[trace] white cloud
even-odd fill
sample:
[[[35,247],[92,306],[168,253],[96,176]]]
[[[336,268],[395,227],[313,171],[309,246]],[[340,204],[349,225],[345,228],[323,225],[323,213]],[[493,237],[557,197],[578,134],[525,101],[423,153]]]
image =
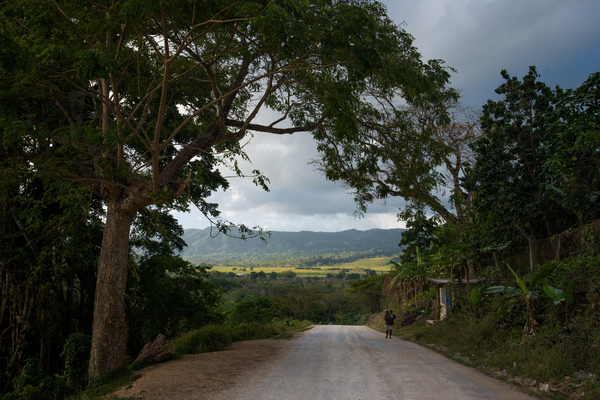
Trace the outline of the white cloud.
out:
[[[466,104],[479,107],[489,98],[498,98],[494,91],[502,82],[499,71],[506,68],[511,75],[521,78],[531,65],[536,65],[543,81],[552,86],[559,85],[564,88],[578,87],[590,73],[600,70],[600,25],[597,21],[600,10],[600,2],[593,0],[385,0],[390,17],[398,23],[406,22],[405,29],[415,37],[415,44],[425,59],[441,59],[458,70],[452,79],[453,85],[462,92]],[[404,227],[396,219],[396,213],[402,202],[400,198],[374,204],[363,219],[356,219],[353,214],[356,206],[344,186],[327,181],[323,175],[307,163],[316,157],[316,145],[308,133],[283,136],[258,134],[246,147],[253,164],[241,164],[246,173],[258,169],[269,177],[271,192],[267,193],[252,184],[251,179],[232,178],[230,191],[214,195],[210,200],[219,203],[225,219],[250,226],[258,225],[272,230],[293,231],[305,230],[332,231],[359,229]],[[196,213],[177,215],[184,228],[203,228],[208,226],[206,219]],[[258,122],[273,121],[273,116],[264,112]]]

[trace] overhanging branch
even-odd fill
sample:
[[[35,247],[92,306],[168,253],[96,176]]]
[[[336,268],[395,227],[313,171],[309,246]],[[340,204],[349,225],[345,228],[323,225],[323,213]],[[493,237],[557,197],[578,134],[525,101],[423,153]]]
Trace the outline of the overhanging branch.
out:
[[[257,124],[250,124],[246,125],[246,129],[259,132],[271,133],[280,135],[289,134],[300,132],[312,131],[322,126],[324,119],[321,119],[310,125],[302,126],[298,127],[282,128],[276,128],[272,126],[269,126]],[[226,119],[226,125],[233,127],[241,128],[245,126],[245,122],[230,119]]]

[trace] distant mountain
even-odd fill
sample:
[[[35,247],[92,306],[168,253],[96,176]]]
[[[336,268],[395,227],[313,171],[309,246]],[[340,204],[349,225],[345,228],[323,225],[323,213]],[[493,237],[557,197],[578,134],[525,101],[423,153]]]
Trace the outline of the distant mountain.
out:
[[[400,250],[398,244],[405,229],[374,229],[365,231],[349,230],[338,232],[315,232],[309,231],[293,232],[271,231],[271,237],[266,238],[266,244],[258,238],[242,240],[219,234],[215,237],[211,237],[210,228],[202,229],[186,229],[183,238],[188,245],[181,254],[184,259],[192,260],[198,260],[205,256],[225,255],[230,256],[237,255],[258,256],[277,255],[312,255],[334,253],[375,251],[382,255],[390,255],[398,254]]]

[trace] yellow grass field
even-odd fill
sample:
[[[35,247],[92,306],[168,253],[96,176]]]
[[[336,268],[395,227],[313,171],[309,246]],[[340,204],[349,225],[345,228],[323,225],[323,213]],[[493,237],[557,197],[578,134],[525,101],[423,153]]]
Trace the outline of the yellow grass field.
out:
[[[385,274],[391,270],[391,266],[390,261],[393,257],[381,257],[379,258],[362,259],[349,263],[338,264],[329,266],[322,266],[309,269],[297,268],[283,265],[279,267],[263,267],[265,268],[256,267],[252,269],[240,267],[222,266],[213,266],[212,270],[223,272],[246,273],[263,271],[267,274],[273,272],[279,273],[284,272],[291,271],[295,272],[298,276],[325,276],[329,273],[336,275],[344,268],[347,272],[345,273],[355,273],[364,274],[365,269],[377,270],[377,274]]]

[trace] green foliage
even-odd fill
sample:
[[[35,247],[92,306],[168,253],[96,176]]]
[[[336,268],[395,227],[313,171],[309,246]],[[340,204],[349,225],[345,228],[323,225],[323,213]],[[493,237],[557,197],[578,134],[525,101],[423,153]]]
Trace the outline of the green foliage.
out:
[[[572,304],[572,295],[574,282],[571,282],[567,289],[567,294],[565,294],[565,291],[553,287],[548,285],[544,285],[543,289],[546,294],[552,299],[555,305],[559,304],[561,302],[566,300],[567,304]]]
[[[236,303],[230,318],[236,323],[244,322],[247,323],[253,322],[262,323],[268,323],[277,317],[278,313],[272,300],[266,297],[249,297],[251,298],[246,298]]]
[[[65,398],[71,393],[71,389],[67,384],[67,379],[63,376],[49,374],[41,368],[39,359],[28,359],[23,367],[20,374],[15,380],[15,385],[14,396],[8,395],[7,400],[52,400]]]
[[[290,316],[300,320],[305,320],[312,311],[319,306],[322,300],[322,295],[319,293],[303,287],[294,286],[287,289],[284,293],[276,295],[273,300],[275,305],[283,316]]]
[[[82,199],[82,194],[77,188],[69,187],[55,177],[47,176],[43,179],[26,174],[22,175],[14,170],[15,165],[1,162],[0,170],[3,177],[0,181],[0,268],[2,276],[0,315],[0,393],[13,391],[13,378],[18,377],[27,359],[39,359],[39,368],[48,374],[48,386],[55,375],[62,375],[64,365],[60,356],[69,335],[77,331],[91,333],[93,296],[95,288],[95,274],[103,224],[101,220],[102,212],[100,205],[95,197]],[[23,143],[3,143],[5,151],[16,152]]]
[[[480,298],[474,288],[470,297],[472,304],[479,297],[478,307],[482,312],[470,313],[464,308],[454,308],[450,316],[431,327],[416,324],[398,331],[398,335],[407,335],[424,344],[432,345],[451,356],[459,353],[461,359],[475,366],[483,366],[494,371],[502,371],[509,376],[550,383],[551,387],[561,388],[566,398],[572,390],[584,386],[592,399],[598,392],[592,381],[584,376],[600,375],[600,337],[598,333],[600,328],[599,265],[598,254],[585,254],[579,256],[550,262],[533,275],[521,276],[513,271],[514,286],[491,286],[482,291]],[[534,335],[523,341],[523,325],[532,327],[532,319],[536,320]],[[537,293],[542,287],[546,296]],[[411,312],[412,308],[406,306],[406,311]],[[564,307],[556,307],[562,303]]]
[[[370,94],[382,99],[402,97],[411,102],[420,101],[424,93],[434,94],[450,79],[440,60],[423,63],[410,35],[387,17],[385,9],[379,2],[282,1],[234,2],[211,1],[196,7],[191,1],[143,2],[137,0],[102,4],[98,2],[41,2],[34,0],[19,0],[2,3],[0,17],[3,44],[1,53],[17,63],[0,62],[2,80],[0,118],[3,133],[3,178],[12,174],[10,191],[18,192],[31,176],[39,180],[43,192],[66,202],[71,195],[82,209],[101,198],[98,210],[107,210],[105,235],[101,245],[98,265],[98,308],[125,298],[125,278],[128,267],[129,226],[136,215],[152,205],[186,211],[192,202],[224,232],[231,226],[220,218],[217,206],[206,201],[212,191],[229,186],[218,167],[230,165],[242,177],[236,158],[247,158],[240,143],[252,131],[280,134],[311,131],[322,147],[331,144],[330,140],[360,143],[365,127],[356,117],[358,110],[363,118],[373,109]],[[121,304],[114,304],[110,322],[97,314],[93,343],[106,343],[102,335],[112,336],[115,347],[92,346],[92,351],[113,352],[121,359],[126,347],[125,315]],[[44,196],[38,196],[23,219],[30,227],[44,223]],[[253,119],[266,108],[287,118],[262,125]],[[92,365],[92,378],[99,377],[122,365]],[[269,180],[257,171],[253,171],[255,183],[266,189]],[[81,213],[63,207],[65,219]],[[241,227],[242,236],[250,236],[255,228]],[[110,360],[112,355],[101,354],[91,360]],[[64,236],[58,229],[51,237],[58,241]],[[145,238],[147,247],[157,244]]]
[[[282,330],[277,324],[278,321],[274,319],[268,323],[262,324],[258,322],[243,323],[236,325],[232,325],[231,336],[233,341],[253,340],[270,338],[275,336],[282,332]],[[287,326],[292,326],[289,321]],[[285,324],[280,325],[285,327]]]
[[[64,374],[66,378],[66,383],[70,389],[75,391],[82,390],[85,386],[87,382],[87,372],[90,350],[91,339],[89,335],[78,333],[72,333],[66,341],[61,355],[65,360],[65,369]]]
[[[480,289],[478,288],[473,288],[469,297],[471,305],[474,307],[476,307],[478,305],[482,298],[482,293]]]
[[[598,105],[600,94],[600,72],[595,72],[580,87],[557,92],[558,103],[556,109],[556,119],[552,126],[553,135],[551,139],[546,145],[548,156],[545,166],[556,178],[552,185],[548,185],[549,192],[554,195],[568,213],[576,215],[579,223],[583,224],[597,218],[600,207],[599,197],[600,193],[600,154],[597,144],[600,139],[600,113]]]
[[[481,317],[468,313],[454,313],[451,317],[428,328],[419,331],[415,338],[421,343],[444,345],[446,353],[452,355],[458,353],[466,355],[471,364],[506,371],[509,375],[532,379],[541,382],[551,382],[553,386],[562,382],[565,376],[571,376],[576,372],[582,370],[597,374],[600,367],[596,361],[600,351],[597,345],[590,346],[588,333],[576,330],[565,330],[552,325],[543,325],[538,328],[535,337],[522,343],[520,331],[500,323],[493,313],[484,313]],[[493,302],[488,307],[495,307],[497,303]]]
[[[390,261],[394,268],[393,274],[395,273],[394,278],[389,282],[389,288],[398,287],[402,296],[402,300],[408,300],[412,297],[416,302],[419,295],[425,288],[425,283],[431,272],[429,268],[431,264],[429,264],[421,252],[420,248],[415,248],[415,259],[412,261],[401,263]]]
[[[528,239],[546,237],[556,230],[564,229],[570,225],[558,206],[546,192],[545,185],[551,178],[542,167],[548,157],[543,147],[551,136],[550,126],[557,95],[543,83],[536,80],[538,76],[535,67],[531,67],[528,74],[521,81],[502,70],[505,82],[495,91],[504,97],[498,101],[489,100],[483,108],[481,126],[485,135],[472,145],[477,159],[464,180],[468,189],[474,193],[473,204],[480,235],[486,239],[482,247],[493,246],[499,248],[509,246],[512,251],[526,246]]]
[[[127,305],[130,317],[130,324],[131,340],[139,351],[144,343],[154,340],[158,334],[162,333],[170,337],[175,336],[186,330],[194,329],[210,322],[218,322],[221,318],[213,311],[220,301],[222,290],[219,286],[210,281],[206,268],[199,266],[194,266],[178,257],[166,254],[167,255],[154,255],[140,260],[140,264],[131,270],[132,275],[129,281]]]
[[[526,308],[525,315],[525,326],[523,330],[523,338],[535,335],[534,328],[537,323],[534,317],[532,305],[533,300],[537,299],[538,295],[534,289],[552,272],[551,268],[548,264],[535,273],[531,278],[528,285],[508,264],[509,269],[513,275],[521,291],[516,290],[512,287],[494,286],[487,288],[484,293],[489,294],[501,292],[507,292],[520,297],[524,302]]]
[[[193,354],[223,350],[234,342],[241,341],[263,339],[270,338],[281,334],[287,331],[292,331],[306,327],[308,323],[295,320],[281,320],[266,324],[262,324],[255,322],[251,323],[231,324],[219,324],[209,325],[200,329],[187,332],[169,341],[177,348],[176,355]]]
[[[360,312],[347,312],[345,313],[336,313],[336,319],[337,319],[336,323],[340,325],[364,325],[371,314]]]
[[[383,296],[382,287],[385,277],[382,275],[375,275],[364,279],[356,280],[350,283],[350,288],[347,290],[358,297],[358,301],[365,304],[366,308],[365,312],[375,313],[381,310],[381,301]]]
[[[427,218],[423,214],[413,215],[407,222],[407,229],[404,233],[403,231],[399,245],[405,247],[400,256],[400,262],[403,263],[414,261],[417,257],[417,252],[421,249],[427,249],[437,244],[438,240],[435,234],[439,221],[435,218]]]

